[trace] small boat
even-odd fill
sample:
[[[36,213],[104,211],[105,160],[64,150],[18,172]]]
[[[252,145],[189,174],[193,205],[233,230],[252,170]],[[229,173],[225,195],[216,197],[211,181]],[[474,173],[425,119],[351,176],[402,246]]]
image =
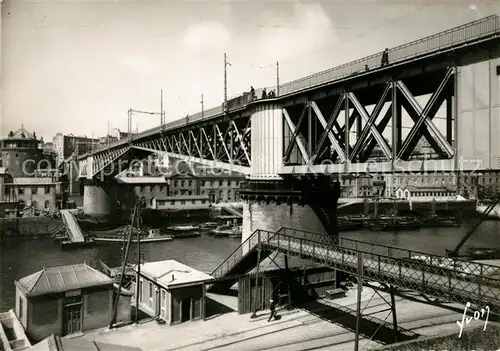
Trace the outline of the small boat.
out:
[[[202,233],[207,234],[211,234],[213,230],[217,228],[220,224],[219,222],[206,222],[199,225],[199,229]]]
[[[186,232],[199,230],[199,227],[197,226],[190,225],[187,225],[183,226],[177,226],[166,228],[171,230],[174,232]]]
[[[421,224],[418,220],[414,219],[390,219],[388,220],[383,220],[375,221],[369,224],[369,228],[374,230],[385,231],[413,230],[421,229]]]
[[[500,248],[480,248],[475,247],[471,248],[468,248],[466,251],[467,255],[471,257],[473,259],[496,259],[500,257]]]
[[[233,228],[233,231],[230,235],[229,233],[229,238],[241,238],[242,236],[242,230],[243,230],[242,226],[238,226]]]
[[[228,236],[235,233],[235,227],[228,225],[221,225],[223,226],[218,226],[216,229],[212,230],[212,234],[215,236]]]
[[[62,249],[73,249],[91,247],[95,245],[95,243],[94,238],[90,237],[86,237],[84,241],[80,242],[73,242],[69,240],[62,240],[61,245]]]

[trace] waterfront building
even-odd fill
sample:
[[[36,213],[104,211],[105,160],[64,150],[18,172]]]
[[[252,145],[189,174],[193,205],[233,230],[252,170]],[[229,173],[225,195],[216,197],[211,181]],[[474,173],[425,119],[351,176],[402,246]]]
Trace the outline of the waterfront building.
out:
[[[63,133],[57,133],[53,139],[53,143],[55,151],[57,155],[57,166],[61,165],[65,161],[67,161],[74,155],[78,156],[92,151],[92,149],[98,148],[100,144],[100,138],[89,138],[86,136],[76,136],[72,134],[66,135],[61,134]]]
[[[340,183],[341,187],[341,198],[362,198],[379,196],[383,196],[383,192],[385,187],[385,183],[380,175],[373,175],[366,173],[360,174],[351,174],[343,175],[338,179]]]
[[[236,172],[230,172],[218,169],[212,169],[200,167],[193,167],[166,176],[170,185],[170,196],[185,196],[196,195],[207,196],[210,203],[232,203],[240,201],[239,191],[240,183],[245,180],[245,176]]]
[[[5,199],[10,202],[16,202],[21,210],[26,207],[30,207],[36,210],[50,211],[56,209],[56,182],[54,182],[52,178],[47,177],[39,178],[19,177],[21,178],[13,178],[11,183],[5,183]]]
[[[403,187],[405,188],[400,187],[396,189],[395,194],[395,198],[401,200],[412,200],[410,199],[419,200],[429,201],[436,200],[451,200],[456,199],[457,195],[456,188],[438,187],[418,187],[409,185],[411,186]]]
[[[136,281],[139,285],[138,290],[134,283],[131,290],[136,294],[139,293],[139,309],[150,316],[160,318],[170,325],[205,318],[205,283],[213,279],[210,275],[204,273],[194,269],[174,260],[168,260],[164,261],[150,262],[140,264],[140,273],[135,266],[136,276]]]
[[[53,334],[61,336],[72,334],[76,334],[103,327],[109,324],[112,312],[113,294],[113,280],[104,274],[85,264],[47,268],[15,281],[16,289],[16,296],[15,311],[18,318],[25,329],[28,336],[34,341],[39,341]]]
[[[177,196],[169,196],[161,197],[161,196],[153,198],[152,203],[151,209],[158,210],[193,210],[210,209],[210,203],[208,197],[205,195],[179,195]]]
[[[43,146],[43,139],[38,139],[35,133],[30,133],[22,127],[14,132],[9,132],[8,136],[1,141],[1,153],[2,167],[13,177],[34,177],[36,169],[49,169],[54,167],[55,160],[51,151],[44,151]]]
[[[130,195],[134,198],[143,198],[145,201],[145,207],[152,209],[157,205],[153,205],[153,199],[158,198],[163,198],[168,197],[168,182],[163,176],[141,176],[124,174],[116,178],[118,185],[123,189],[118,192],[121,196],[126,197]],[[126,198],[122,198],[121,201],[126,200]]]

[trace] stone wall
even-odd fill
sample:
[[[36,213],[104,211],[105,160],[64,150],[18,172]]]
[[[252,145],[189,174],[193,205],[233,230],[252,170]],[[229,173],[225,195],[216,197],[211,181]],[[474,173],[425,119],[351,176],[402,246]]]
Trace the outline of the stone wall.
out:
[[[376,350],[398,351],[411,350],[452,350],[456,351],[465,350],[498,350],[500,347],[500,327],[488,322],[487,329],[483,331],[483,325],[474,328],[464,329],[462,336],[458,339],[458,331],[444,335],[427,337],[409,341],[386,346]]]
[[[63,225],[62,221],[55,218],[42,216],[44,217],[15,218],[4,218],[0,219],[0,234],[5,239],[25,238],[43,236],[49,237],[57,228]]]

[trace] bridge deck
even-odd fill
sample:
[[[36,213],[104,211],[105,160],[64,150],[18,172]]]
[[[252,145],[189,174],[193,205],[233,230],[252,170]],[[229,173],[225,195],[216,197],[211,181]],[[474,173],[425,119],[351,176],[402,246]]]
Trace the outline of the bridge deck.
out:
[[[215,279],[225,280],[228,274],[234,274],[240,264],[244,264],[248,270],[247,256],[256,257],[255,253],[259,247],[265,252],[272,250],[277,250],[283,253],[314,261],[351,274],[359,274],[358,267],[358,260],[360,255],[363,266],[361,274],[365,280],[378,282],[393,285],[403,289],[409,289],[440,298],[446,298],[449,302],[470,303],[481,308],[488,305],[498,313],[500,306],[500,279],[491,277],[500,272],[500,268],[495,266],[432,255],[394,247],[379,245],[343,238],[339,238],[336,242],[329,236],[287,228],[283,228],[275,233],[259,230],[255,232],[212,273]],[[426,261],[414,259],[425,255]]]
[[[61,210],[60,212],[67,229],[68,236],[71,242],[76,243],[82,243],[85,241],[83,233],[73,214],[68,210]]]

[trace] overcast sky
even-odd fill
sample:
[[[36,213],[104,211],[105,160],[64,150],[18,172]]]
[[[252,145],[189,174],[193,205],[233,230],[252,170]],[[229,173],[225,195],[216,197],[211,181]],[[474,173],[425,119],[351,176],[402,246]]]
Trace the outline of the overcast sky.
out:
[[[499,13],[500,0],[469,2],[460,0],[444,1],[354,1],[297,2],[287,1],[196,1],[54,0],[48,1],[4,0],[2,12],[2,71],[3,75],[2,136],[22,125],[49,140],[58,132],[99,136],[105,135],[108,123],[123,130],[127,130],[127,112],[129,108],[151,111],[160,111],[160,89],[164,90],[164,106],[168,122],[200,110],[201,93],[204,94],[206,110],[223,101],[223,53],[227,52],[231,66],[228,70],[228,96],[240,94],[251,87],[272,86],[276,80],[276,61],[280,62],[281,81],[285,82],[346,62],[495,13]],[[143,130],[159,124],[159,118],[139,115],[133,121]]]

